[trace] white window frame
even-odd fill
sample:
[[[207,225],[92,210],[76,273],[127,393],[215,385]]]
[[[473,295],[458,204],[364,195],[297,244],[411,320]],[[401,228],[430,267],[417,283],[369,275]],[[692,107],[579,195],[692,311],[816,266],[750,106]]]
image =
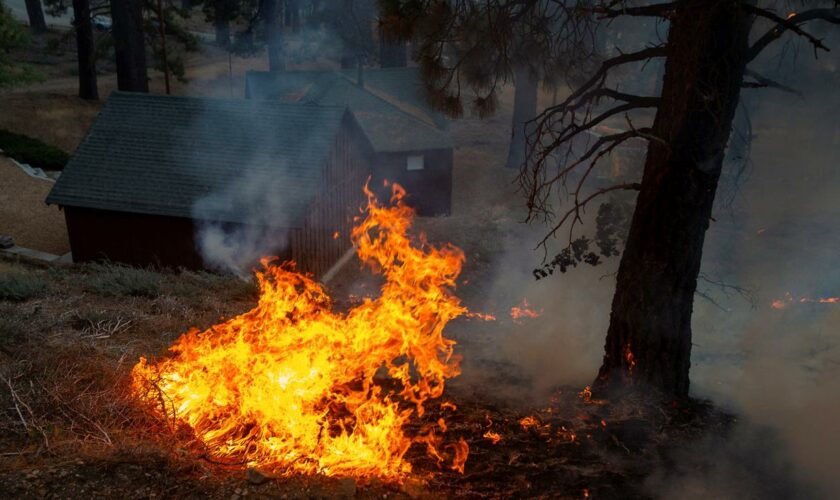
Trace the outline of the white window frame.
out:
[[[406,157],[406,171],[419,171],[425,169],[425,160],[423,155],[411,155]]]

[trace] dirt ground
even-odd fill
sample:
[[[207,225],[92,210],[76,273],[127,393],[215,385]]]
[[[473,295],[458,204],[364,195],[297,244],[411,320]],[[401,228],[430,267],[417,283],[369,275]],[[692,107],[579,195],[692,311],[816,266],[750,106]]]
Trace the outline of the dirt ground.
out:
[[[30,177],[6,158],[0,156],[0,233],[12,236],[16,245],[58,255],[66,254],[70,249],[63,213],[56,206],[47,206],[45,200],[53,185],[52,182]]]

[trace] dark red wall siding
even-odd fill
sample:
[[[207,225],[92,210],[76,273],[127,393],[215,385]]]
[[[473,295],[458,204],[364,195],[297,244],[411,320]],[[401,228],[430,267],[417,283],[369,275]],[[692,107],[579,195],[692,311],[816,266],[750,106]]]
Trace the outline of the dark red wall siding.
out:
[[[284,260],[292,259],[296,261],[300,270],[318,275],[327,271],[350,246],[349,236],[352,220],[364,203],[362,188],[371,171],[373,153],[366,137],[348,114],[335,140],[326,164],[323,188],[316,194],[303,227],[294,229],[276,228],[278,235],[277,241],[285,243],[270,253]],[[195,243],[196,225],[202,222],[184,218],[121,212],[66,206],[64,210],[74,262],[105,260],[139,266],[177,267],[200,269],[205,267]],[[242,229],[244,225],[229,223],[230,229]]]
[[[195,244],[196,221],[183,218],[120,212],[74,207],[64,207],[66,220],[74,262],[100,261],[104,260],[138,266],[179,267],[190,269],[203,269],[204,264]],[[292,257],[287,247],[278,247],[272,253],[286,259]],[[287,230],[278,228],[279,241],[283,241]],[[243,229],[242,224],[230,224],[231,229]]]
[[[411,152],[387,153],[378,153],[375,160],[374,171],[374,179],[378,190],[377,193],[381,198],[385,192],[381,188],[383,179],[398,183],[404,187],[408,194],[407,202],[416,209],[418,214],[424,216],[451,215],[453,153],[452,149],[437,149]],[[406,162],[408,157],[421,154],[424,158],[424,169],[411,171],[407,170]]]

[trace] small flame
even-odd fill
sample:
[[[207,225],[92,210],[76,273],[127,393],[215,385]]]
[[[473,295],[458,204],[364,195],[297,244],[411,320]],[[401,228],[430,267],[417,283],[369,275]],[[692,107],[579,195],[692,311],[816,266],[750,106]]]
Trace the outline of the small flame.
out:
[[[523,429],[526,429],[534,427],[539,427],[540,423],[534,416],[527,416],[519,420],[519,423]]]
[[[340,233],[339,231],[335,231],[332,236],[333,239],[335,240],[339,239],[340,235]]]
[[[635,357],[631,349],[631,345],[628,343],[625,347],[625,351],[624,355],[628,368],[629,373],[632,375],[634,369],[636,365]]]
[[[776,299],[771,302],[771,307],[775,309],[780,310],[787,308],[791,304],[797,302],[801,304],[809,303],[820,304],[836,304],[840,303],[840,297],[820,297],[816,298],[810,297],[801,297],[797,300],[794,299],[793,295],[788,291],[783,299]]]
[[[541,316],[542,312],[542,309],[538,312],[530,308],[530,307],[526,298],[523,298],[522,302],[518,305],[511,308],[510,315],[515,323],[520,323],[521,318],[535,318]]]
[[[496,432],[488,430],[483,435],[483,437],[489,439],[493,445],[494,445],[501,441],[502,438],[500,434]]]
[[[424,415],[424,403],[442,396],[446,380],[460,373],[458,358],[452,354],[455,342],[442,336],[447,322],[469,312],[451,292],[465,258],[461,250],[453,246],[433,247],[421,236],[416,244],[408,235],[414,212],[402,203],[405,190],[394,184],[392,206],[381,206],[365,186],[368,202],[365,216],[350,233],[360,259],[385,278],[377,298],[367,298],[347,312],[335,312],[325,288],[308,276],[295,272],[293,263],[273,264],[271,259],[263,259],[263,270],[255,272],[261,294],[255,309],[201,332],[196,328],[182,335],[170,349],[172,356],[152,363],[142,357],[132,372],[132,390],[162,416],[187,424],[216,458],[231,458],[284,474],[305,473],[399,480],[412,469],[403,457],[412,444],[421,444],[441,465],[448,461],[452,469],[462,473],[470,449],[463,439],[447,445],[441,435],[446,427],[444,420],[425,425],[409,434],[406,430],[413,418]],[[373,376],[386,373],[397,389],[385,390]],[[440,407],[452,410],[456,407],[445,401]]]
[[[493,445],[494,445],[501,441],[502,438],[500,434],[491,430],[493,423],[492,419],[491,419],[489,414],[487,414],[486,419],[488,423],[487,431],[483,435],[483,437],[490,440]]]

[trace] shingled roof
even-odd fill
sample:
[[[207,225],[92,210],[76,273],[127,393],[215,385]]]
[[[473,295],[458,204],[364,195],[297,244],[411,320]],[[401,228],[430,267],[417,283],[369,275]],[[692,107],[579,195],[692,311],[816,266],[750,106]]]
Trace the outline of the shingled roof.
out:
[[[47,198],[47,204],[179,217],[196,218],[195,206],[217,193],[228,192],[222,203],[203,203],[201,218],[231,222],[249,222],[248,186],[270,186],[271,192],[287,209],[288,222],[293,228],[302,222],[316,189],[321,185],[325,162],[344,118],[354,120],[345,107],[292,105],[287,103],[226,99],[163,96],[147,94],[113,92]],[[230,190],[239,188],[243,191],[240,196]]]
[[[246,79],[248,96],[253,99],[333,106],[349,106],[377,152],[396,152],[452,148],[452,142],[446,129],[447,125],[442,115],[429,107],[420,96],[420,82],[416,70],[403,68],[388,69],[366,69],[364,73],[364,86],[356,85],[356,70],[328,71],[247,72]]]

